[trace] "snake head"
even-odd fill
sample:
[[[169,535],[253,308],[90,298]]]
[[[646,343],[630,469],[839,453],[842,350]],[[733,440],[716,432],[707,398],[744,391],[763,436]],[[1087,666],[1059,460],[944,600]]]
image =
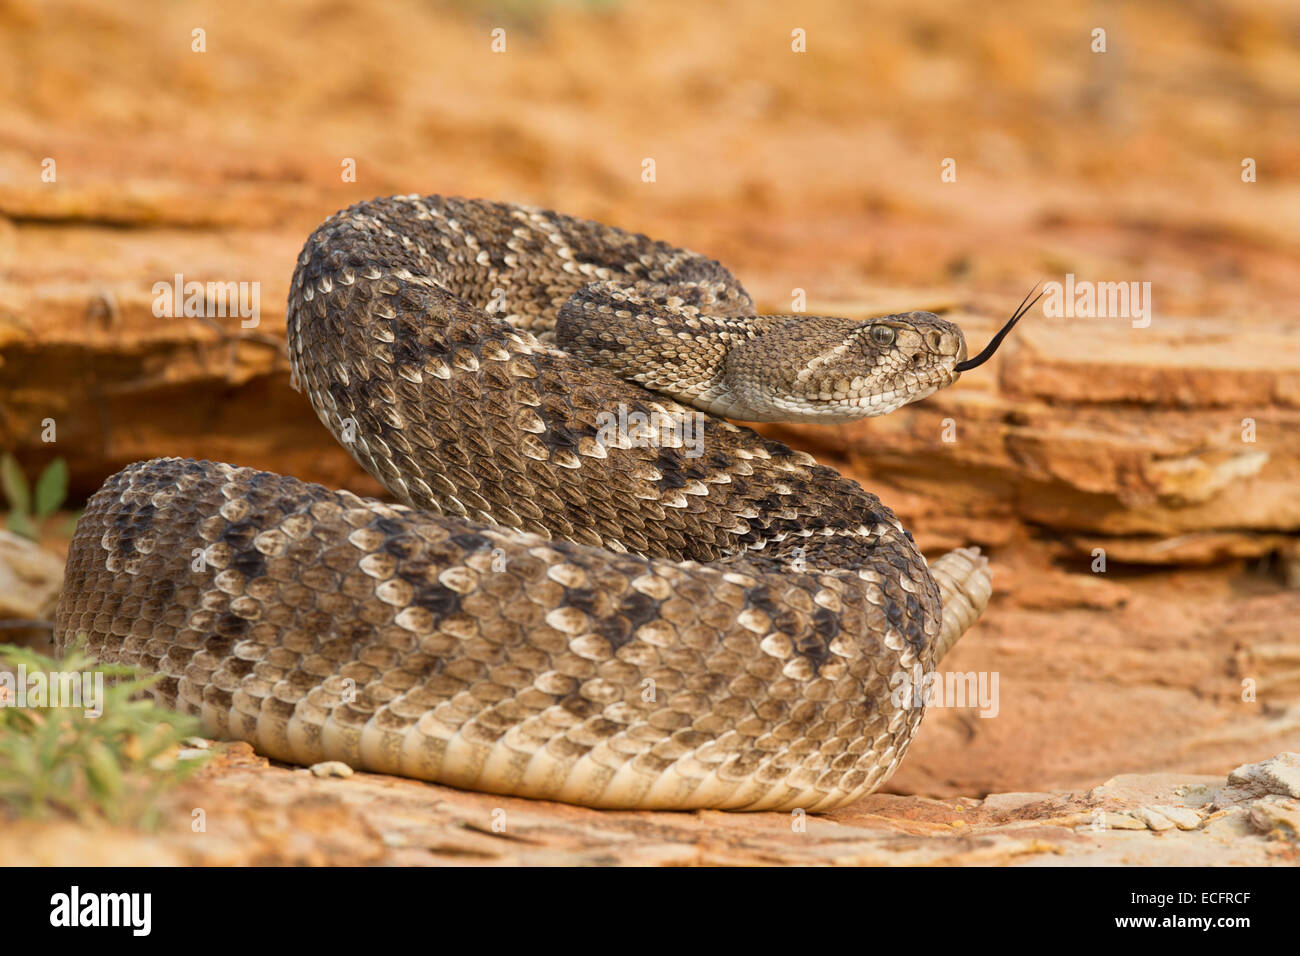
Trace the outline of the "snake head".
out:
[[[957,326],[929,312],[909,312],[861,320],[821,316],[762,317],[763,326],[753,338],[734,343],[727,353],[719,398],[708,410],[741,420],[835,423],[882,415],[927,396],[953,382],[967,353],[964,337]]]
[[[926,397],[956,381],[960,374],[988,362],[1013,327],[1044,295],[1034,287],[981,353],[969,359],[963,333],[956,325],[929,312],[898,313],[851,324],[848,320],[817,319],[814,325],[791,325],[775,330],[775,336],[788,338],[791,354],[813,355],[794,375],[786,371],[771,378],[782,385],[781,392],[769,387],[762,406],[776,410],[768,420],[840,422],[882,415]],[[850,328],[839,327],[840,341],[836,343],[836,321],[849,323]],[[751,391],[764,389],[752,376],[748,385]]]
[[[916,311],[878,317],[860,323],[851,335],[850,352],[857,351],[856,361],[865,362],[869,373],[862,378],[869,397],[863,407],[867,416],[882,414],[925,397],[955,381],[958,375],[957,366],[967,359],[967,348],[963,332],[955,324],[929,312]]]

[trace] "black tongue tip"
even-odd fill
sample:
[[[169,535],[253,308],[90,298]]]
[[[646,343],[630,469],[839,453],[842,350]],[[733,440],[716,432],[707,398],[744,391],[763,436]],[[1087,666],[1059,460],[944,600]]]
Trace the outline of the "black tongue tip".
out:
[[[1035,297],[1034,292],[1038,290],[1038,283],[1030,291],[1008,321],[996,334],[984,349],[976,356],[958,364],[954,367],[956,372],[964,372],[982,365],[992,357],[1004,339],[1028,310],[1034,306],[1046,291],[1039,291]]]

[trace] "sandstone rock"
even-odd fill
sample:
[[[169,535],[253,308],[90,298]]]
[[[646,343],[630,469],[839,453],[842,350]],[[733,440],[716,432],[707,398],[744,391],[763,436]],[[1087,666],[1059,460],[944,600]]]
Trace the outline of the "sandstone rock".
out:
[[[349,865],[1025,865],[1267,865],[1294,862],[1300,803],[1274,794],[1252,798],[1222,779],[1171,774],[1122,776],[1090,791],[998,794],[942,800],[877,794],[827,815],[636,812],[604,811],[476,793],[364,772],[330,781],[257,758],[246,744],[218,744],[217,757],[190,782],[166,797],[162,828],[156,835],[109,829],[88,842],[66,823],[24,824],[0,828],[0,866],[25,861],[52,865],[100,860],[96,846],[112,846],[118,866],[137,863]],[[1199,815],[1180,794],[1203,800],[1203,791],[1236,793],[1235,802],[1198,829]],[[206,808],[207,832],[195,835],[189,826],[194,805]]]
[[[1209,815],[1201,831],[1209,836],[1222,840],[1234,841],[1257,833],[1259,829],[1252,824],[1252,810],[1245,807],[1235,806]]]
[[[1155,805],[1143,809],[1159,815],[1164,819],[1169,821],[1181,830],[1195,830],[1201,825],[1202,818],[1196,810],[1186,807],[1163,805]]]
[[[1056,799],[1055,795],[1048,793],[1018,793],[991,794],[978,802],[982,811],[986,813],[1001,813],[1006,814],[1026,807],[1035,806],[1050,802]]]
[[[30,540],[0,529],[0,625],[10,624],[0,628],[0,643],[21,643],[42,646],[49,640],[49,630],[40,623],[51,621],[63,579],[64,561]]]
[[[1287,752],[1279,754],[1270,760],[1238,767],[1229,774],[1228,781],[1231,786],[1239,787],[1254,795],[1277,794],[1300,799],[1300,753]]]
[[[1151,830],[1158,832],[1174,828],[1175,824],[1166,816],[1152,807],[1140,807],[1132,811],[1131,817],[1143,823]]]
[[[1147,820],[1134,813],[1109,813],[1104,814],[1104,825],[1099,829],[1112,830],[1139,830],[1154,829]]]
[[[1255,829],[1278,839],[1300,844],[1300,805],[1294,801],[1277,802],[1262,800],[1250,808],[1249,822]]]
[[[21,618],[29,619],[40,618],[49,612],[57,599],[63,576],[63,560],[43,549],[38,543],[0,528],[0,619]]]

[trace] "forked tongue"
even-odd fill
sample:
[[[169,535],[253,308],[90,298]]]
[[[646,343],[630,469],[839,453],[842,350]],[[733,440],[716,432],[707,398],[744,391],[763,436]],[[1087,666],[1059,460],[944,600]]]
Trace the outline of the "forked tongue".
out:
[[[991,358],[1007,335],[1028,310],[1034,306],[1041,298],[1045,291],[1039,291],[1037,296],[1030,298],[1038,288],[1037,284],[1028,294],[1008,321],[996,334],[979,354],[955,366],[955,371],[962,372],[975,368],[983,364]]]

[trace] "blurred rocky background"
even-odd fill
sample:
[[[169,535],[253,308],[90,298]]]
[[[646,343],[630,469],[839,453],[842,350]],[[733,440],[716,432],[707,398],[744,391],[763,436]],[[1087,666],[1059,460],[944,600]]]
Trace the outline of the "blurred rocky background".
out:
[[[845,426],[763,428],[855,477],[892,506],[928,553],[976,543],[993,557],[994,604],[944,668],[999,673],[997,716],[954,707],[932,711],[890,791],[936,797],[1091,787],[1118,773],[1215,774],[1300,746],[1300,82],[1300,8],[1285,0],[955,5],[942,0],[800,4],[287,0],[281,3],[0,1],[0,446],[32,481],[57,457],[69,465],[71,509],[123,464],[161,454],[220,459],[380,495],[289,385],[282,313],[296,254],[312,227],[337,208],[385,193],[439,192],[535,203],[647,233],[720,258],[768,311],[790,312],[801,289],[809,312],[864,316],[905,309],[937,310],[961,324],[977,350],[1036,281],[1150,282],[1153,319],[1049,317],[1034,309],[991,363],[932,399],[884,418]],[[42,522],[40,551],[0,539],[0,619],[41,618],[56,591],[67,520]],[[185,281],[259,283],[261,317],[156,318],[154,284]]]

